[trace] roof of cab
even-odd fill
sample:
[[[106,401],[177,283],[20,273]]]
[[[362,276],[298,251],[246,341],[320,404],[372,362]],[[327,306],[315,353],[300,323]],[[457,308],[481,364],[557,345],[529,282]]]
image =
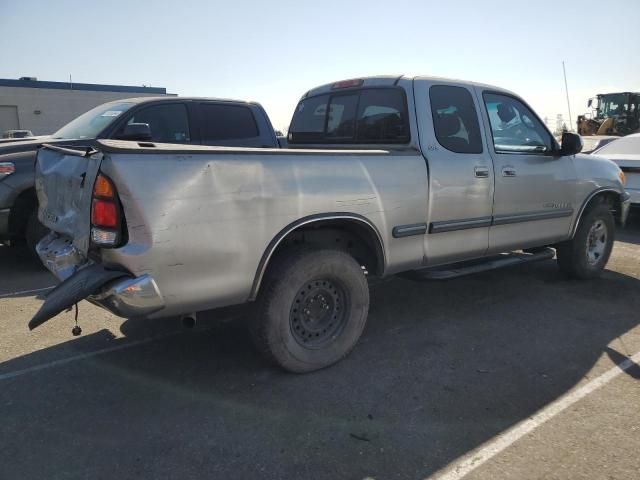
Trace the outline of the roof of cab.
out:
[[[409,81],[416,80],[423,80],[456,84],[464,84],[491,90],[514,94],[506,89],[486,84],[464,80],[441,77],[420,75],[413,76],[397,75],[382,75],[378,76],[372,76],[355,78],[350,80],[360,80],[363,82],[354,88],[385,86],[390,86],[397,85],[400,81],[405,80]],[[306,92],[302,98],[305,98],[333,91],[335,84],[345,80],[341,80],[316,87]],[[347,90],[355,87],[348,87],[343,90]]]
[[[253,101],[235,99],[211,97],[189,97],[167,96],[149,96],[145,97],[124,98],[108,102],[104,104],[131,103],[140,104],[160,101],[165,102],[203,101],[227,102],[232,103],[241,103],[255,105],[260,105],[259,102]]]

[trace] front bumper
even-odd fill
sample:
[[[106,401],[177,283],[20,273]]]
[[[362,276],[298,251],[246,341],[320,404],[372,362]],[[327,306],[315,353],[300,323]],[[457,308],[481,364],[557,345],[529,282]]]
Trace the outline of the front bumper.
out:
[[[136,277],[127,272],[115,269],[108,269],[103,266],[85,258],[76,248],[71,241],[62,237],[55,233],[50,233],[37,245],[37,251],[43,263],[62,283],[49,293],[40,311],[32,320],[34,328],[81,300],[85,299],[106,309],[118,316],[126,318],[145,317],[164,308],[165,302],[154,279],[148,274]]]

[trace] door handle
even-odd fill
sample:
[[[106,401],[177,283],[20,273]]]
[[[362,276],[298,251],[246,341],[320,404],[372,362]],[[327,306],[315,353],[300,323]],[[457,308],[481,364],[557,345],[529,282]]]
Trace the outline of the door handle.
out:
[[[502,168],[502,176],[505,177],[513,177],[517,176],[516,170],[512,167],[507,166]]]
[[[487,167],[475,167],[474,170],[474,174],[476,178],[488,178],[489,176],[489,171]]]

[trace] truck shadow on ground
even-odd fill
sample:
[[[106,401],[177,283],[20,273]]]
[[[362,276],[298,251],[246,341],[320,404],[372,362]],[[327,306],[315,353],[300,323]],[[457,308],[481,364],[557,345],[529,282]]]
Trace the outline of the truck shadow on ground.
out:
[[[221,322],[230,315],[212,312],[202,316],[197,329],[5,381],[0,394],[4,438],[13,438],[0,452],[0,464],[11,467],[6,478],[41,478],[44,471],[51,479],[63,471],[68,479],[106,471],[110,477],[175,478],[424,478],[554,401],[583,379],[604,353],[616,363],[630,354],[608,345],[638,324],[640,280],[610,271],[593,282],[573,282],[561,278],[553,260],[446,282],[417,283],[401,279],[384,280],[372,286],[370,318],[361,341],[350,356],[330,368],[307,375],[287,374],[266,363],[253,349],[242,318]],[[0,371],[11,371],[52,358],[61,348],[81,353],[107,341],[110,347],[173,329],[176,319],[161,321],[126,321],[121,325],[125,338],[116,339],[108,329],[3,363]],[[627,373],[638,379],[636,366]]]

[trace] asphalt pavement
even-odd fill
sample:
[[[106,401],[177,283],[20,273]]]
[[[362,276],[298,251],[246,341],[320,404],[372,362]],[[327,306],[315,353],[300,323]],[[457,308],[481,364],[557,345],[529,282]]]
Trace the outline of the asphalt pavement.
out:
[[[245,325],[245,310],[231,309],[202,314],[195,329],[184,330],[177,319],[125,321],[83,301],[78,312],[83,335],[72,337],[73,313],[64,313],[31,333],[26,325],[55,281],[19,248],[0,247],[0,476],[4,479],[214,479],[417,479],[640,478],[640,368],[636,361],[640,346],[640,219],[634,218],[632,225],[620,232],[608,268],[600,279],[583,283],[562,278],[553,260],[475,275],[450,281],[421,283],[398,278],[384,279],[372,285],[369,323],[359,344],[348,358],[326,370],[304,375],[288,374],[266,363],[252,347]]]

